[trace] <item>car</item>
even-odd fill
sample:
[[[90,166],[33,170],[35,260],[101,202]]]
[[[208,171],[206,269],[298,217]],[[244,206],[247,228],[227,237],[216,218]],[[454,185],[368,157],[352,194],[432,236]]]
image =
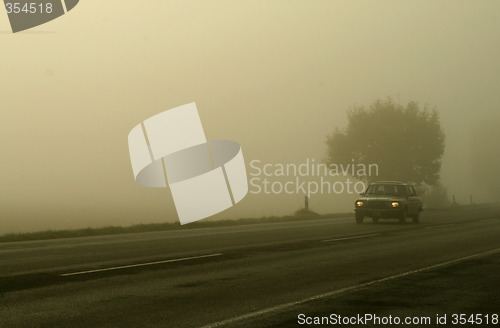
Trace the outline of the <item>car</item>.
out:
[[[405,223],[408,218],[412,218],[413,223],[419,223],[420,214],[423,210],[423,206],[421,198],[417,194],[415,189],[411,184],[393,181],[383,181],[370,184],[364,193],[359,195],[363,196],[355,200],[355,217],[356,223],[361,224],[365,217],[371,217],[375,224],[381,219],[398,219],[400,223]]]

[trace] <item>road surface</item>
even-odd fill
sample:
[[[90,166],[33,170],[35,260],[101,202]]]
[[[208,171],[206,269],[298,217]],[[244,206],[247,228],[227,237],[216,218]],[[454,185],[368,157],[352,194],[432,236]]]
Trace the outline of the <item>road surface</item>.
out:
[[[389,316],[416,321],[413,327],[452,326],[453,314],[482,314],[483,327],[486,319],[492,322],[500,313],[500,206],[489,205],[422,213],[420,224],[400,224],[395,221],[367,222],[361,225],[354,224],[354,217],[159,232],[39,241],[0,243],[0,327],[301,327],[318,319],[371,315],[385,321]],[[343,327],[385,327],[391,325],[371,322],[351,322]],[[446,325],[437,325],[436,316],[445,316]],[[322,326],[335,326],[324,321]],[[469,322],[466,326],[480,326]],[[431,317],[428,326],[424,320]]]

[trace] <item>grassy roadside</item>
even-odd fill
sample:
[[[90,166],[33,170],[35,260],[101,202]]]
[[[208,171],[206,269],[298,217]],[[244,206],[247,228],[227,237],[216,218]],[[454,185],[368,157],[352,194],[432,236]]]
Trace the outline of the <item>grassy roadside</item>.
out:
[[[300,209],[295,215],[279,216],[274,216],[258,218],[242,218],[235,220],[199,221],[182,226],[178,222],[170,223],[161,223],[139,224],[128,226],[109,226],[97,228],[70,229],[66,230],[52,230],[24,233],[12,233],[0,235],[0,243],[22,241],[46,240],[52,239],[97,236],[121,234],[162,231],[177,230],[182,230],[198,228],[217,227],[255,224],[284,222],[317,219],[327,219],[354,216],[354,211],[349,212],[325,214],[317,214],[313,212],[307,213]],[[439,208],[425,209],[425,211],[438,211],[487,206],[492,204],[476,204],[474,205],[457,205],[444,208]]]
[[[70,229],[64,230],[52,230],[24,233],[12,233],[0,235],[0,243],[7,242],[40,240],[81,237],[136,233],[175,230],[182,230],[200,228],[245,225],[251,224],[272,223],[291,221],[297,221],[310,219],[333,218],[352,216],[354,212],[339,213],[319,215],[315,213],[302,215],[274,216],[258,218],[242,218],[235,220],[201,221],[194,222],[187,225],[181,226],[179,222],[169,223],[161,223],[139,224],[128,226],[109,226],[97,228]]]

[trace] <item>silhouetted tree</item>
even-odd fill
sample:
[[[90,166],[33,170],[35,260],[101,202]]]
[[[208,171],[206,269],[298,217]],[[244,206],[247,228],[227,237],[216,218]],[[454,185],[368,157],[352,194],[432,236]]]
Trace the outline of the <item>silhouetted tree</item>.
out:
[[[442,157],[444,150],[445,135],[441,127],[437,110],[429,110],[426,105],[422,108],[415,102],[409,102],[405,107],[395,103],[389,97],[386,101],[377,100],[367,109],[358,106],[348,111],[348,125],[343,129],[336,128],[334,132],[326,138],[328,149],[326,159],[326,164],[359,164],[378,164],[378,176],[360,176],[355,170],[355,177],[368,182],[379,180],[395,180],[409,182],[417,184],[425,183],[429,185],[434,185],[438,183]]]

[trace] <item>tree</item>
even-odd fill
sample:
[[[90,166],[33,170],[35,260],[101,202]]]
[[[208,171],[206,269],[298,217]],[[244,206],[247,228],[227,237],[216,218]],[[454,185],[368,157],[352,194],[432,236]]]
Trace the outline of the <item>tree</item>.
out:
[[[444,150],[445,135],[441,127],[437,110],[429,110],[425,105],[422,109],[417,102],[409,102],[405,107],[395,103],[389,98],[385,101],[377,100],[367,109],[358,106],[348,111],[348,126],[343,129],[336,128],[332,134],[327,137],[327,149],[326,164],[344,165],[351,164],[378,165],[378,176],[370,176],[355,172],[355,177],[366,182],[372,182],[378,180],[394,180],[421,184],[436,185],[439,181],[439,173],[441,166],[441,160]]]

